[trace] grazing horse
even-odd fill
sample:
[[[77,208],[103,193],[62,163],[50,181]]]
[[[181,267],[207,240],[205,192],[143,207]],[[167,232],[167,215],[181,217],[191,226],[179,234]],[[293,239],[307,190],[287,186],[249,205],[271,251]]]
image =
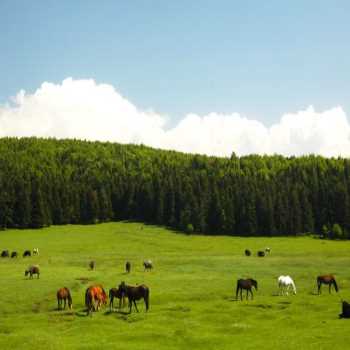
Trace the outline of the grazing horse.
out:
[[[94,270],[96,265],[95,262],[96,261],[90,261],[89,266],[90,270]]]
[[[144,270],[144,271],[151,270],[152,270],[153,266],[153,264],[151,260],[146,260],[143,262]]]
[[[18,257],[18,253],[15,251],[14,250],[11,254],[11,258],[17,258]]]
[[[131,313],[132,307],[132,303],[134,303],[135,308],[137,312],[139,312],[136,303],[136,301],[141,299],[142,298],[143,298],[145,303],[146,309],[147,312],[149,308],[149,293],[150,295],[149,289],[146,285],[130,286],[126,285],[123,281],[119,286],[119,290],[124,297],[125,294],[128,298],[129,309],[129,313]]]
[[[338,292],[338,288],[337,284],[333,275],[322,275],[317,277],[318,294],[322,293],[321,292],[321,285],[324,284],[328,284],[329,286],[329,293],[331,293],[331,286],[334,285],[335,291]]]
[[[1,257],[5,258],[3,257],[9,257],[9,251],[8,250],[4,250],[3,252],[2,250]]]
[[[236,295],[236,300],[238,300],[238,294],[240,291],[240,296],[242,301],[242,290],[244,289],[247,291],[246,298],[248,301],[248,293],[249,291],[251,295],[251,299],[253,299],[252,287],[255,287],[256,291],[258,290],[258,285],[256,280],[250,278],[248,279],[241,279],[237,280]]]
[[[23,254],[23,257],[28,257],[29,256],[30,258],[31,254],[30,250],[25,250]]]
[[[251,251],[249,249],[245,249],[245,255],[247,256],[251,256]]]
[[[342,301],[342,312],[343,313],[339,314],[339,318],[350,318],[350,304],[348,302],[344,301]]]
[[[107,303],[107,295],[105,291],[101,285],[95,285],[88,288],[87,289],[85,295],[85,304],[87,308],[87,315],[88,315],[93,311],[98,311],[102,304],[106,305]]]
[[[25,275],[26,277],[29,273],[30,277],[28,278],[32,279],[34,274],[37,274],[37,277],[39,280],[40,270],[38,265],[31,265],[33,266],[29,266],[27,270],[25,270]]]
[[[289,276],[284,276],[282,275],[278,277],[279,294],[282,295],[288,295],[289,289],[291,287],[293,291],[294,294],[296,294],[296,288],[293,279]]]
[[[265,256],[265,252],[263,251],[258,251],[257,254],[258,257],[264,257]]]
[[[268,247],[265,248],[265,253],[268,253],[268,255],[271,251],[272,250]]]
[[[113,303],[114,299],[115,298],[119,299],[119,308],[120,310],[123,304],[123,308],[125,304],[125,296],[119,288],[112,288],[109,290],[110,306],[110,311],[112,311],[114,307]]]
[[[72,309],[72,298],[69,289],[66,287],[62,287],[64,288],[60,288],[57,292],[57,296],[58,310],[62,309],[62,300],[64,303],[64,310],[66,307],[66,303],[68,300],[68,305],[69,309]]]
[[[39,255],[39,249],[37,248],[33,248],[33,255]]]
[[[126,273],[130,273],[131,269],[131,264],[128,260],[125,265],[125,267]]]

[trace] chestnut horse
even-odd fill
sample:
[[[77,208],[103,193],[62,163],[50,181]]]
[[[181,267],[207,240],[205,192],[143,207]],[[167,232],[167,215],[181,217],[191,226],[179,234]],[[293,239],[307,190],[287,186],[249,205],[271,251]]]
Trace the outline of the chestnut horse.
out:
[[[258,285],[256,280],[250,278],[248,279],[241,279],[237,280],[236,297],[236,301],[238,298],[238,294],[240,291],[240,296],[242,301],[242,291],[244,288],[247,292],[246,295],[246,299],[248,299],[248,293],[249,291],[251,295],[251,299],[253,299],[252,287],[255,287],[256,290],[258,290]]]
[[[318,294],[322,293],[321,292],[321,285],[324,284],[328,284],[329,286],[329,293],[331,293],[331,286],[334,285],[335,291],[338,292],[338,288],[337,284],[333,275],[322,275],[317,277]]]
[[[142,298],[143,298],[145,303],[146,309],[147,312],[149,308],[149,289],[146,285],[130,286],[126,285],[123,281],[119,286],[118,290],[119,290],[122,295],[128,297],[129,307],[129,313],[131,313],[132,307],[132,303],[134,303],[135,308],[137,312],[139,312],[136,303],[136,301],[141,299]]]
[[[62,309],[62,300],[64,303],[64,310],[66,307],[66,303],[68,299],[68,306],[70,310],[72,307],[72,298],[69,289],[66,287],[65,287],[58,289],[57,294],[58,310]]]
[[[106,305],[107,303],[107,295],[105,291],[101,285],[94,285],[87,288],[85,295],[85,304],[87,308],[87,312],[88,316],[92,311],[98,311],[102,304]]]

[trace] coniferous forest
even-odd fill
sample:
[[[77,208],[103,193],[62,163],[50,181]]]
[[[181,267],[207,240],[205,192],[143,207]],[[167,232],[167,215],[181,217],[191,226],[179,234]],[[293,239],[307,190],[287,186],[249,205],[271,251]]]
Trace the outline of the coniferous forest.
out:
[[[0,143],[0,228],[39,228],[50,225],[73,224],[86,224],[116,220],[135,220],[147,223],[163,225],[193,233],[253,236],[297,235],[307,233],[316,233],[332,238],[350,238],[350,160],[341,158],[325,158],[318,156],[292,157],[254,155],[238,157],[234,154],[229,158],[222,158],[185,154],[179,152],[158,150],[143,146],[73,140],[64,140],[29,138],[1,138]]]

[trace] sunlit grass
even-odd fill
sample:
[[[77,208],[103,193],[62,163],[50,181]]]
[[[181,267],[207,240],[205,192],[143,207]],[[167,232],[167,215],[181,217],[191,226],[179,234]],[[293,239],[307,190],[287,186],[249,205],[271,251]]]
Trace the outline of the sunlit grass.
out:
[[[19,251],[19,259],[0,259],[1,296],[0,301],[0,349],[168,349],[254,349],[258,348],[309,349],[338,348],[346,349],[350,341],[349,321],[338,319],[341,298],[350,300],[350,242],[327,241],[308,238],[250,238],[191,236],[175,233],[162,228],[135,223],[110,223],[92,226],[68,226],[52,227],[40,230],[12,230],[0,232],[0,250],[6,249]],[[108,289],[118,284],[123,280],[130,284],[145,283],[150,287],[150,311],[145,313],[143,304],[139,303],[140,314],[108,313],[108,307],[88,318],[84,310],[84,291],[89,284],[96,282],[101,283]],[[236,279],[243,277],[252,277],[259,281],[259,290],[254,292],[254,301],[236,301],[234,293]],[[316,276],[322,273],[335,273],[341,292],[329,294],[324,286],[322,296],[316,295]],[[296,296],[282,297],[277,295],[277,276],[290,273],[296,284],[298,292]],[[73,299],[73,311],[57,311],[56,290],[64,286],[71,288]],[[30,280],[24,277],[24,271],[28,265],[38,263],[41,269],[40,279]],[[23,250],[39,247],[40,257],[22,258]],[[150,258],[154,263],[154,271],[144,273],[142,261]],[[271,247],[271,254],[263,258],[256,257],[256,251],[267,246]],[[132,262],[132,270],[130,276],[123,273],[126,259]],[[87,266],[90,260],[96,260],[96,271],[90,271]],[[253,250],[253,257],[244,257],[244,248]]]

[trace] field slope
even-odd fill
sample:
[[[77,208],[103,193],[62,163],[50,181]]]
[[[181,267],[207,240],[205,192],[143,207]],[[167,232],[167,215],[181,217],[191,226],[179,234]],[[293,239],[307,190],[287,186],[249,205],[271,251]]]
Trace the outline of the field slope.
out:
[[[350,320],[338,320],[341,299],[350,300],[350,242],[316,240],[311,238],[253,238],[189,236],[171,232],[163,228],[135,223],[108,223],[92,226],[55,226],[39,230],[11,230],[0,232],[0,250],[19,251],[19,259],[0,259],[0,349],[164,349],[298,349],[345,349],[350,342]],[[146,283],[151,289],[150,311],[145,314],[143,304],[139,303],[140,314],[112,313],[106,308],[90,317],[86,317],[83,301],[85,288],[93,282],[102,283],[107,290],[124,280],[129,284]],[[235,280],[241,277],[252,277],[258,280],[259,285],[253,301],[236,301],[234,297]],[[322,295],[316,295],[316,276],[322,273],[335,273],[341,292],[329,294],[325,286]],[[276,278],[282,274],[290,274],[296,282],[297,296],[282,297],[277,295]],[[68,286],[72,291],[74,309],[70,311],[57,311],[55,292],[61,286]],[[37,263],[41,266],[41,278],[30,280],[24,277],[24,271],[27,265]],[[40,257],[22,258],[23,250],[39,247]],[[267,245],[272,249],[269,257],[257,258],[255,252]],[[142,262],[145,258],[154,261],[154,271],[143,272]],[[132,262],[132,270],[130,275],[123,274],[126,259]],[[96,271],[88,271],[89,260],[96,260]],[[250,257],[244,257],[244,248],[249,248],[255,253]]]

